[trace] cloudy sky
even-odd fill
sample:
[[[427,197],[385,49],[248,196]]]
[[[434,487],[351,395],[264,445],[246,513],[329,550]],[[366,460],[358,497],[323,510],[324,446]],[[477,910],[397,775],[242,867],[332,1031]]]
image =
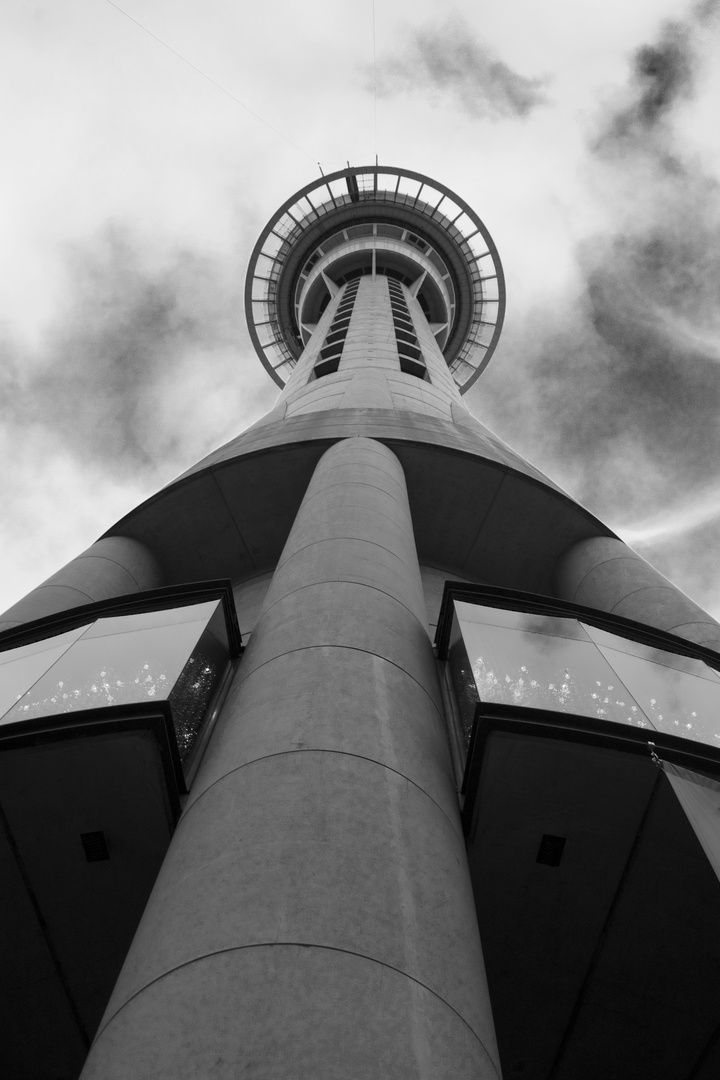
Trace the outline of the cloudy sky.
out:
[[[706,608],[719,618],[720,459],[720,4],[671,0],[508,0],[498,3],[385,0],[373,0],[279,0],[264,5],[208,0],[5,0],[0,17],[2,152],[0,311],[0,465],[5,502],[0,525],[0,611],[92,542],[123,513],[270,408],[277,393],[251,349],[242,314],[242,289],[249,251],[266,220],[292,192],[325,171],[374,161],[426,172],[457,191],[482,215],[499,248],[507,276],[508,309],[503,337],[490,367],[467,398],[480,419],[585,504]]]

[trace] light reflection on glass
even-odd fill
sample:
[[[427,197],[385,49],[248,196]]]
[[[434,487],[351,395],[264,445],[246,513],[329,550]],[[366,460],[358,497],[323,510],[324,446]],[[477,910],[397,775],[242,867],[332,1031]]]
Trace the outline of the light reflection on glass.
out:
[[[87,638],[104,636],[181,623],[210,619],[217,607],[218,601],[209,601],[204,603],[110,617],[100,618],[86,630],[83,636]]]
[[[3,718],[4,723],[65,712],[131,703],[155,698],[164,700],[177,679],[184,663],[205,627],[205,621],[178,624],[170,628],[158,627],[113,635],[110,646],[108,637],[91,638],[84,636],[31,688]]]
[[[173,721],[181,760],[185,762],[193,747],[211,697],[217,685],[223,665],[221,658],[209,655],[200,648],[188,660],[169,698],[173,714]]]
[[[0,716],[17,702],[70,647],[86,628],[81,626],[69,632],[0,653]]]
[[[455,600],[455,609],[463,626],[469,623],[485,626],[494,625],[516,629],[531,633],[589,641],[591,641],[586,629],[581,623],[574,619],[547,614],[533,614],[527,612],[472,604]]]
[[[449,663],[456,691],[464,736],[468,742],[477,700],[571,713],[638,726],[717,745],[720,741],[720,677],[702,661],[638,643],[567,617],[538,615],[456,601],[450,640]]]
[[[0,654],[0,724],[7,724],[80,710],[88,710],[145,701],[170,701],[181,760],[188,759],[210,700],[230,657],[222,602],[216,601],[159,611],[106,618],[49,639]]]
[[[652,662],[631,654],[612,649],[601,648],[604,655],[632,689],[639,703],[655,728],[666,733],[716,745],[720,745],[720,681],[688,673],[663,663]],[[663,653],[664,658],[671,654]]]
[[[592,642],[534,632],[520,631],[498,626],[484,627],[479,624],[463,625],[463,632],[479,697],[484,701],[573,713],[644,726],[644,718],[637,703]]]

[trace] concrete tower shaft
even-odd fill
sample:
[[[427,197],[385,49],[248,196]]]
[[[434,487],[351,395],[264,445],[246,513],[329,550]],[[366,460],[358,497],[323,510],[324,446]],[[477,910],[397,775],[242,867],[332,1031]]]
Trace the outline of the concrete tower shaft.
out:
[[[452,420],[452,405],[464,410],[462,398],[431,327],[412,288],[382,274],[367,274],[342,285],[330,301],[297,361],[280,398],[288,417],[337,408],[376,408],[416,412]]]

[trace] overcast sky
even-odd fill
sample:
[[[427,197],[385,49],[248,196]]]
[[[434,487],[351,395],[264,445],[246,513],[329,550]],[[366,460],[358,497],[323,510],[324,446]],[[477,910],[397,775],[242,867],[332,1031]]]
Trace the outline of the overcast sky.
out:
[[[0,99],[2,103],[0,462],[4,503],[0,529],[0,611],[84,548],[138,502],[269,409],[277,393],[250,346],[241,311],[247,257],[263,225],[285,199],[324,170],[379,162],[425,172],[458,192],[483,218],[500,249],[509,288],[505,331],[491,364],[467,398],[477,416],[607,523],[702,605],[719,618],[720,457],[720,14],[718,4],[652,0],[505,0],[499,3],[375,0],[376,74],[373,70],[373,0],[310,0],[260,5],[227,0],[121,0],[120,10],[107,0],[5,0],[0,17]]]

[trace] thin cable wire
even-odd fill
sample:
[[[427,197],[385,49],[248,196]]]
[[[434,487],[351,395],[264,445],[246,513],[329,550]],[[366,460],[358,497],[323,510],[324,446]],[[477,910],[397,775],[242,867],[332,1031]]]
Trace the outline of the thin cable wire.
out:
[[[163,40],[112,0],[105,0],[109,5],[113,7],[175,56],[195,71],[242,108],[309,159],[315,161],[314,157],[267,121],[259,114],[243,102],[184,56]]]
[[[376,166],[378,163],[377,116],[377,74],[376,51],[376,27],[375,0],[372,0],[372,25],[373,47],[373,93],[374,115],[374,140],[375,158]]]

